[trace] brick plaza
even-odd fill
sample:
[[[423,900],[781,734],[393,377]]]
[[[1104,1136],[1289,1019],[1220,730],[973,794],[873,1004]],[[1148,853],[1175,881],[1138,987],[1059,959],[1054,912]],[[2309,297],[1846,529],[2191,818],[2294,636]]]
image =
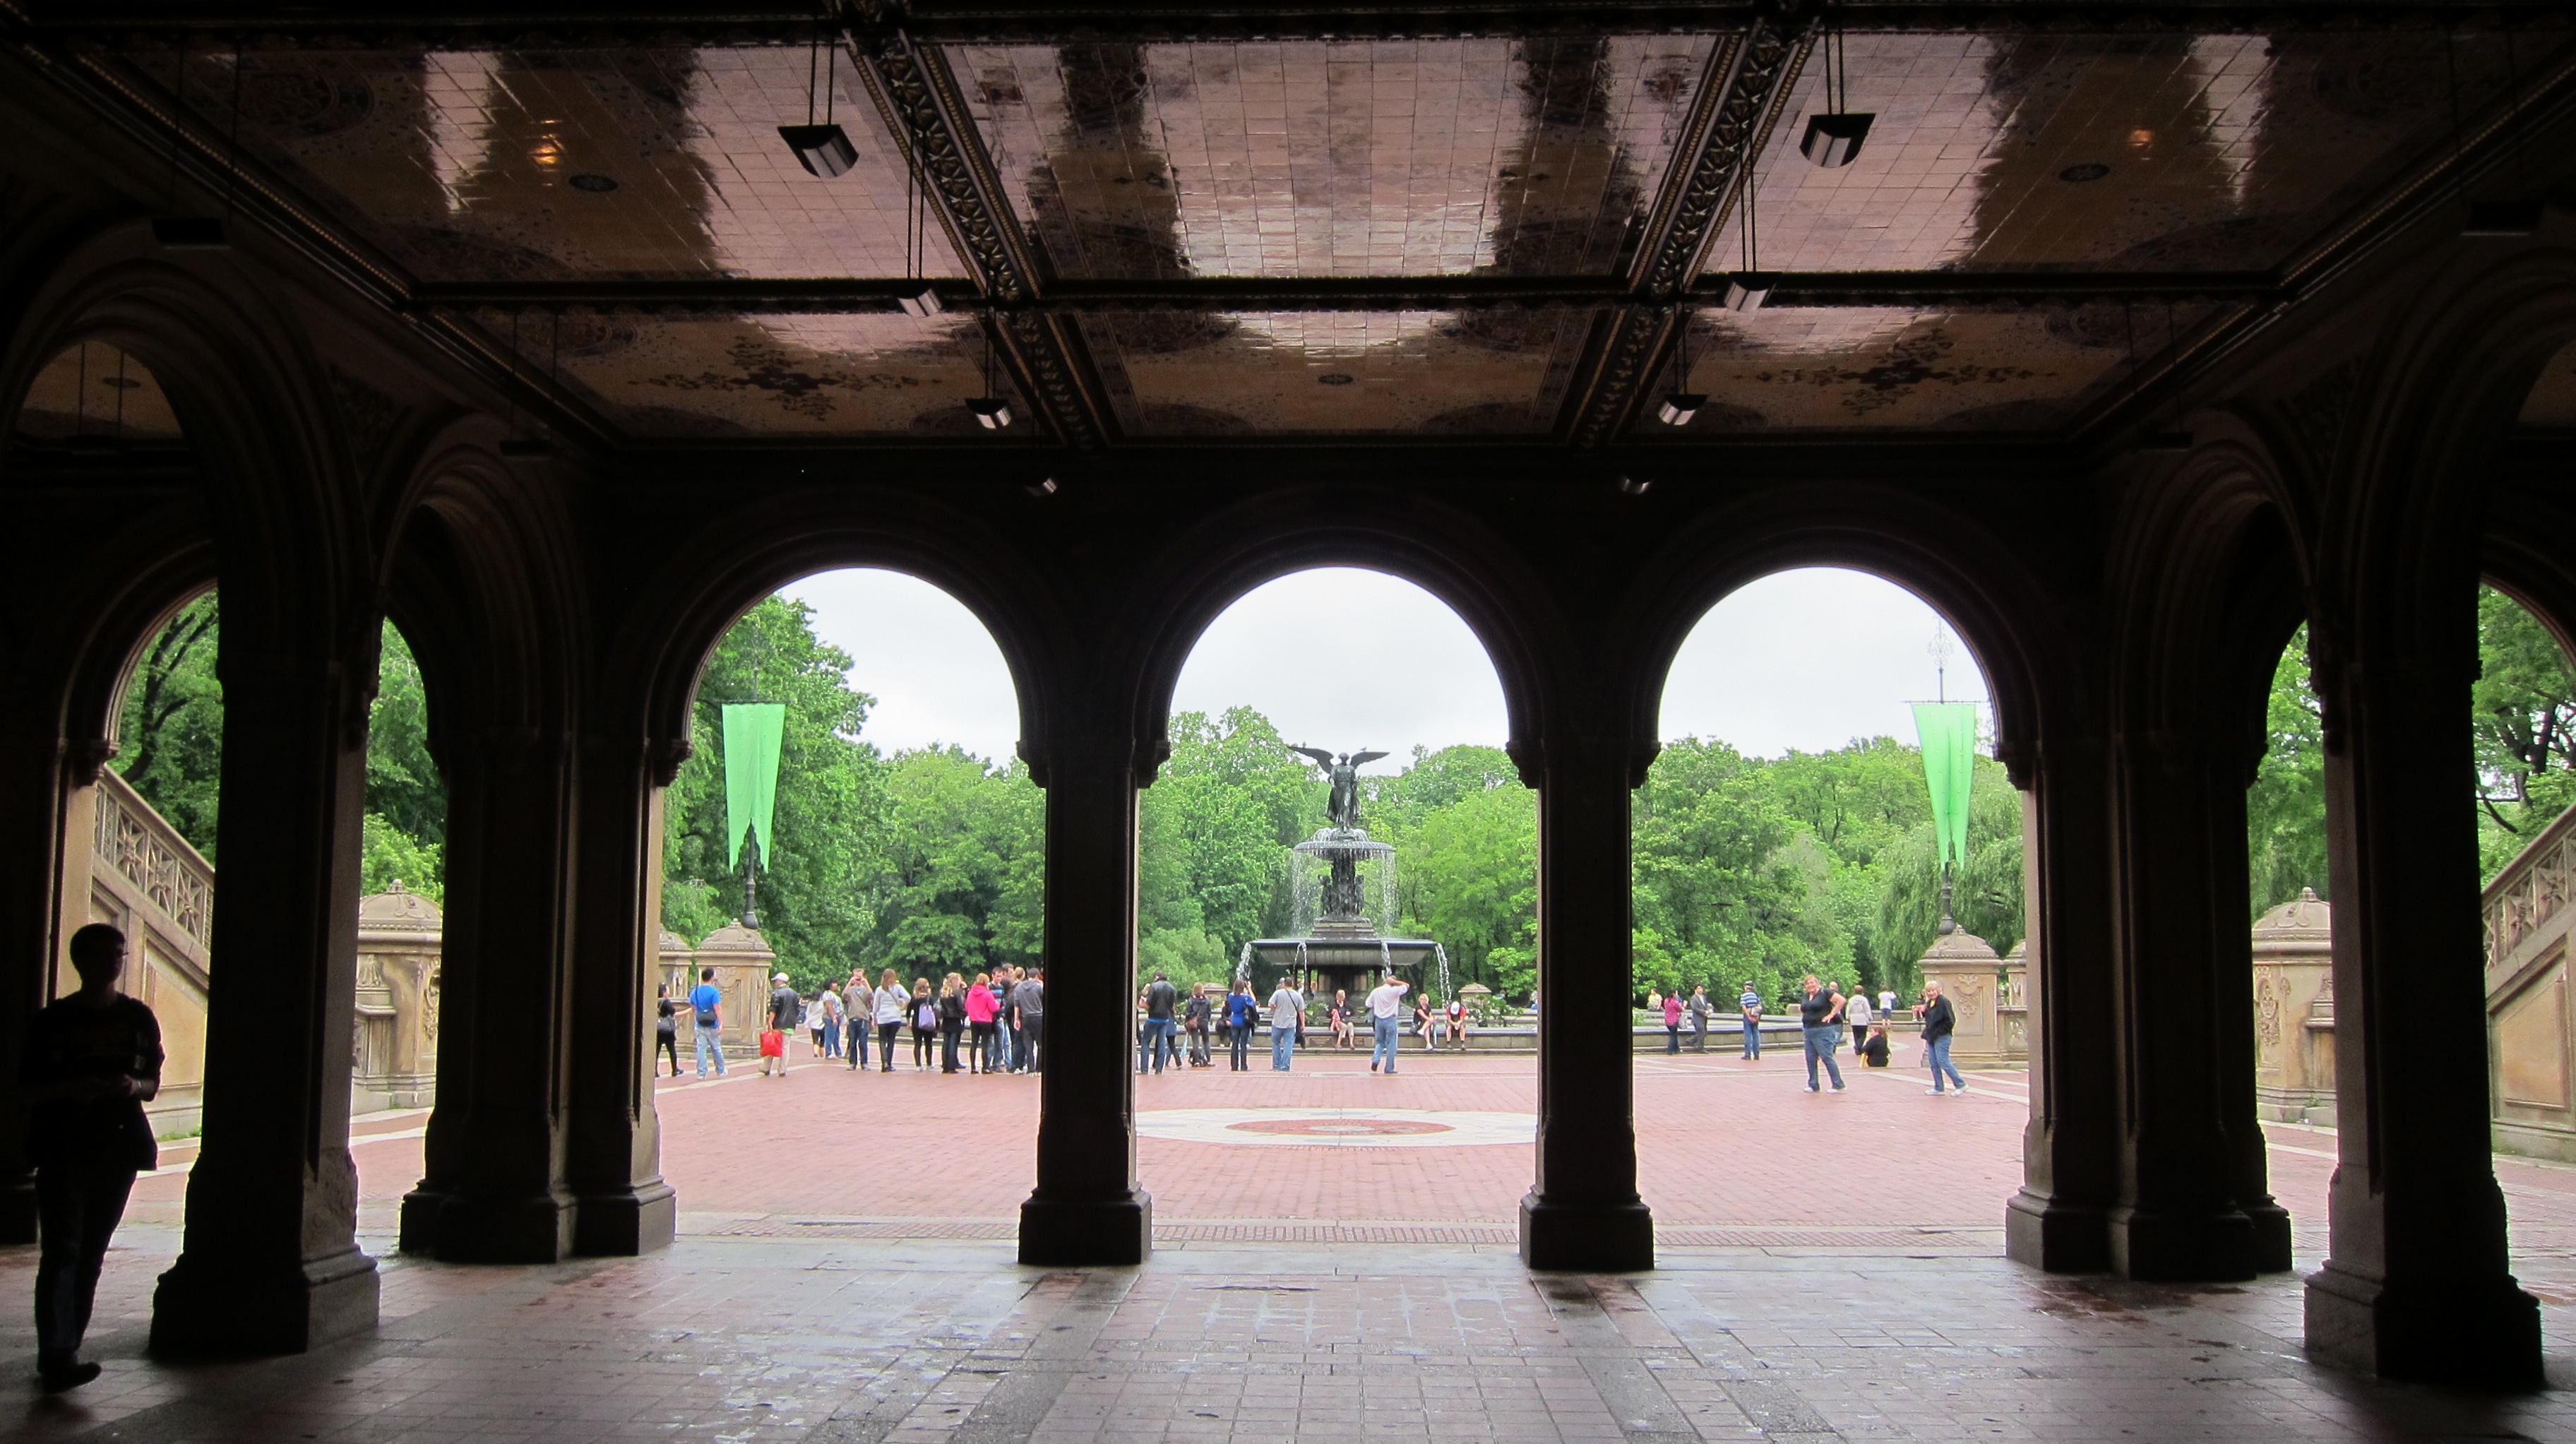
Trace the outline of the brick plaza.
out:
[[[0,1435],[145,1441],[790,1440],[824,1443],[1354,1440],[2303,1439],[2457,1436],[2576,1439],[2576,1418],[2551,1395],[2490,1403],[2361,1381],[2302,1358],[2295,1274],[2238,1286],[2166,1288],[2043,1275],[1999,1258],[2001,1203],[2016,1184],[2026,1077],[1978,1074],[1966,1099],[1928,1098],[1918,1070],[1848,1071],[1849,1093],[1806,1095],[1795,1058],[1711,1055],[1637,1059],[1641,1171],[1664,1255],[1652,1276],[1533,1276],[1513,1257],[1511,1217],[1532,1170],[1528,1144],[1425,1147],[1141,1141],[1139,1173],[1156,1198],[1159,1252],[1145,1269],[1033,1270],[1011,1262],[1012,1215],[1030,1185],[1037,1084],[1027,1077],[851,1072],[799,1059],[784,1081],[738,1067],[724,1082],[660,1084],[665,1168],[683,1203],[681,1241],[654,1256],[519,1269],[440,1265],[392,1255],[393,1207],[418,1174],[421,1113],[369,1116],[356,1145],[368,1246],[386,1255],[382,1330],[311,1355],[215,1369],[158,1366],[141,1350],[153,1278],[174,1256],[188,1149],[142,1185],[110,1263],[92,1340],[108,1376],[66,1400],[5,1406]],[[1199,1070],[1138,1079],[1139,1111],[1253,1109],[1328,1123],[1348,1110],[1526,1114],[1534,1101],[1532,1059],[1406,1055],[1397,1078],[1372,1077],[1361,1054],[1304,1054],[1291,1074]],[[2523,1281],[2545,1299],[2553,1374],[2575,1383],[2576,1170],[2501,1159]],[[2333,1134],[2286,1128],[2273,1132],[2274,1187],[2298,1223],[2302,1269],[2317,1262]],[[33,1250],[0,1253],[0,1288],[24,1298]],[[22,1312],[0,1318],[14,1368],[32,1349]]]

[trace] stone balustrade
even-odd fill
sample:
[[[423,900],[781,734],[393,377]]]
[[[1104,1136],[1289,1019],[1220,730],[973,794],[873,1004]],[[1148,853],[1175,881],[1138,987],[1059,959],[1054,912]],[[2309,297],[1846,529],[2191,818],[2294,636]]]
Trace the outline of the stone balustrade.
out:
[[[2576,877],[2576,813],[2570,810],[2540,832],[2483,892],[2491,1118],[2497,1148],[2576,1162],[2576,1050],[2570,1047],[2571,1022],[2566,963],[2570,928],[2576,926],[2576,908],[2569,905]]]

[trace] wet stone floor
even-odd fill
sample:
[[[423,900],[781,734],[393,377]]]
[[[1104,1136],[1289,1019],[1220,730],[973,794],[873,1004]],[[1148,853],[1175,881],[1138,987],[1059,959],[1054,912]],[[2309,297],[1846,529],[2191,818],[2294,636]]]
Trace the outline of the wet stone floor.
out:
[[[832,1444],[926,1441],[1632,1440],[2041,1439],[2055,1440],[2576,1439],[2576,1409],[2557,1391],[2497,1401],[2374,1383],[2308,1364],[2296,1347],[2301,1300],[2295,1274],[2238,1287],[2179,1289],[2047,1276],[1992,1258],[1769,1248],[1670,1249],[1652,1275],[1530,1275],[1505,1248],[1216,1243],[1162,1249],[1144,1269],[1023,1270],[1003,1242],[688,1238],[657,1256],[513,1270],[385,1259],[382,1329],[302,1358],[178,1368],[141,1357],[150,1279],[178,1244],[174,1229],[139,1224],[121,1235],[93,1340],[107,1375],[63,1400],[0,1395],[0,1438],[148,1441],[787,1440]],[[33,1258],[0,1250],[0,1287],[24,1298]],[[12,1316],[0,1338],[12,1373],[29,1363],[24,1322]],[[2576,1385],[2576,1357],[2555,1357],[2552,1375]]]

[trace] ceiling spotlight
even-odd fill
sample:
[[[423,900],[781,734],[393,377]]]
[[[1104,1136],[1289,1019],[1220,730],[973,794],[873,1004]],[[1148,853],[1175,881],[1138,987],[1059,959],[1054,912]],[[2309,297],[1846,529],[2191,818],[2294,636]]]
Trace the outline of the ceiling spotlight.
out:
[[[2471,202],[2462,234],[2467,237],[2526,237],[2538,231],[2542,220],[2543,205],[2538,199]]]
[[[979,397],[970,399],[967,404],[979,425],[986,430],[999,430],[1011,426],[1012,414],[1007,400],[994,397]]]
[[[1667,425],[1677,427],[1687,426],[1707,401],[1706,394],[1675,392],[1665,396],[1659,406],[1657,414],[1660,421]]]
[[[1728,273],[1721,303],[1727,309],[1748,313],[1758,310],[1764,305],[1778,278],[1776,273],[1749,271]]]
[[[1624,494],[1635,496],[1643,495],[1649,490],[1652,484],[1650,480],[1623,474],[1618,477],[1618,488]]]
[[[843,129],[835,123],[779,126],[779,133],[806,171],[819,177],[838,177],[851,169],[857,159],[854,148]]]
[[[1799,149],[1804,157],[1820,168],[1836,168],[1849,164],[1858,154],[1874,120],[1874,113],[1828,113],[1811,116]]]
[[[1025,488],[1034,497],[1043,497],[1056,494],[1060,486],[1054,477],[1047,477]]]
[[[165,249],[210,250],[228,249],[228,242],[223,221],[217,217],[178,216],[154,218],[151,225],[154,242]]]
[[[942,313],[944,306],[935,289],[925,284],[918,293],[900,297],[897,302],[904,313],[918,319]]]

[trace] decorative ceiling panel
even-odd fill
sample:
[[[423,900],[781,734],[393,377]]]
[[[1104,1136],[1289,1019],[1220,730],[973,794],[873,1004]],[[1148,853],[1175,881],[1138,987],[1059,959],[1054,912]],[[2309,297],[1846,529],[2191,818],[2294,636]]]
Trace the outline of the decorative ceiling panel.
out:
[[[14,431],[19,436],[50,441],[79,437],[112,440],[175,440],[182,432],[165,392],[141,361],[105,342],[83,342],[64,349],[35,376],[16,416]]]
[[[1711,36],[1603,36],[1583,39],[951,47],[947,53],[1020,216],[1060,275],[1079,279],[1456,274],[1608,274],[1633,242],[1632,219],[1650,204],[1716,42]]]
[[[295,181],[322,206],[425,281],[905,276],[906,167],[847,64],[838,67],[830,109],[858,152],[851,171],[830,180],[806,174],[776,132],[807,119],[809,52],[803,47],[525,51],[254,51],[241,58],[239,130],[245,151]],[[232,117],[235,60],[229,52],[189,60],[187,98],[200,120],[220,134]],[[934,224],[921,270],[936,277],[964,274]]]
[[[2267,36],[1849,35],[1849,110],[1876,113],[1871,133],[1851,165],[1822,170],[1798,153],[1807,116],[1826,110],[1821,52],[1808,63],[1759,164],[1754,226],[1762,268],[1809,271],[1942,269],[2243,270],[2272,268],[2330,228],[2377,187],[2451,137],[2454,68],[2460,109],[2473,112],[2537,71],[2544,44],[2527,37],[2514,57],[2497,36],[2460,35],[2448,60],[2438,34],[2307,33]],[[1708,253],[1714,271],[1742,264],[1744,215],[1738,206]]]
[[[1087,317],[1083,326],[1125,432],[1148,437],[1255,434],[1544,435],[1553,425],[1575,357],[1593,320],[1588,310],[1550,309],[1462,312],[1128,313]]]
[[[944,434],[984,436],[965,403],[985,393],[985,338],[975,318],[956,314],[917,318],[896,314],[701,316],[634,316],[577,310],[564,315],[559,336],[549,320],[521,319],[518,348],[532,379],[548,372],[628,433],[647,438]],[[1034,436],[1037,422],[1004,375],[998,394],[1010,401],[1017,420],[1010,434]],[[479,322],[505,340],[512,332],[509,315],[484,313]]]
[[[1642,437],[1674,433],[1653,417],[1653,402],[1667,391],[1691,390],[1710,398],[1685,431],[1714,433],[1777,428],[1828,429],[1932,428],[2019,431],[2049,429],[2067,422],[2086,402],[2191,331],[2206,309],[2097,306],[2045,310],[1925,311],[1903,308],[1769,308],[1747,315],[1719,309],[1701,310],[1692,322],[1686,387],[1677,361],[1651,386],[1636,430]]]

